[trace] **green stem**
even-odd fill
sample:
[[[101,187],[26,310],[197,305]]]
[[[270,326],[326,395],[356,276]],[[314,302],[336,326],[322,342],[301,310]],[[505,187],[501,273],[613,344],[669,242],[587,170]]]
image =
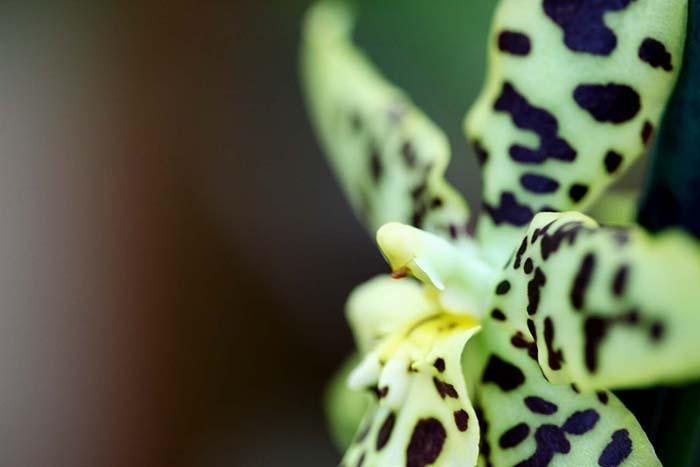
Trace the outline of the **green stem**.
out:
[[[665,115],[652,155],[651,166],[638,216],[639,223],[650,231],[659,231],[669,227],[682,227],[700,239],[700,0],[690,0],[688,31],[683,66],[679,80]],[[639,418],[647,431],[664,465],[682,467],[700,466],[700,383],[679,388],[662,388],[624,393],[622,397]]]

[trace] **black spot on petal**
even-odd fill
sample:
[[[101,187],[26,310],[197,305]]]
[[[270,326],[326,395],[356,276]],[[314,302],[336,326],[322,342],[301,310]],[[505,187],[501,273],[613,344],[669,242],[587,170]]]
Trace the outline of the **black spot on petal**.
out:
[[[604,159],[604,163],[607,173],[612,174],[616,172],[621,165],[624,157],[620,154],[610,149],[607,153]]]
[[[527,190],[536,194],[547,194],[556,192],[559,188],[559,184],[556,180],[549,177],[532,173],[527,173],[521,176],[520,181],[521,185]]]
[[[557,118],[545,109],[532,106],[525,97],[519,93],[511,83],[505,81],[500,95],[494,104],[494,110],[498,112],[505,112],[510,114],[516,127],[534,132],[540,137],[540,144],[538,148],[534,149],[516,144],[509,147],[509,155],[514,161],[525,164],[542,164],[549,158],[567,162],[575,160],[577,154],[567,141],[558,135],[559,128]]]
[[[611,83],[603,85],[601,84],[584,84],[577,87],[574,92],[574,99],[581,108],[589,112],[594,119],[600,122],[607,122],[617,124],[623,123],[633,119],[639,112],[641,108],[641,99],[638,93],[630,86]]]
[[[618,297],[624,294],[625,288],[626,288],[629,269],[627,265],[620,266],[615,274],[612,285],[612,289],[613,295]]]
[[[526,205],[519,203],[512,192],[502,192],[498,206],[484,202],[483,206],[485,213],[488,214],[496,225],[507,224],[518,227],[522,227],[528,224],[534,216],[533,210]]]
[[[496,320],[499,321],[504,321],[507,319],[505,313],[504,315],[503,311],[497,308],[494,308],[491,313],[491,317]]]
[[[503,449],[507,449],[512,448],[516,446],[526,439],[530,432],[530,429],[528,425],[524,423],[521,423],[509,429],[500,436],[499,441],[499,446]]]
[[[445,362],[443,358],[437,358],[434,363],[434,367],[440,372],[444,372],[445,368]]]
[[[589,286],[595,265],[595,257],[591,252],[584,257],[574,281],[570,294],[572,305],[576,310],[581,310],[584,305],[585,294]]]
[[[588,186],[583,184],[573,184],[569,190],[569,196],[572,201],[576,203],[580,202],[587,194],[589,190]]]
[[[393,412],[389,413],[387,417],[382,424],[377,435],[376,444],[376,450],[379,451],[385,447],[389,440],[391,436],[396,420],[396,416]]]
[[[509,281],[505,280],[503,280],[497,285],[496,290],[496,294],[498,295],[502,295],[507,294],[510,290],[511,286]]]
[[[424,467],[433,464],[439,457],[444,445],[447,435],[446,431],[441,422],[435,418],[421,419],[416,425],[413,431],[406,453],[407,456],[406,467]]]
[[[499,386],[500,389],[507,392],[515,389],[525,383],[525,375],[518,367],[506,361],[495,355],[491,355],[481,380],[485,383],[493,383]]]
[[[672,55],[669,53],[664,44],[657,40],[652,38],[645,38],[640,46],[638,53],[640,59],[654,68],[661,68],[669,72],[673,70],[672,59]]]
[[[513,55],[524,56],[529,54],[531,49],[531,43],[529,37],[525,34],[519,32],[509,31],[502,31],[498,36],[498,44],[499,50]]]
[[[459,431],[464,432],[468,430],[469,415],[465,410],[461,409],[454,412],[454,418],[455,424]]]
[[[598,460],[598,465],[601,467],[619,467],[623,462],[632,452],[632,442],[629,436],[629,432],[624,428],[613,433],[611,442],[605,448]]]
[[[545,415],[551,415],[557,412],[558,408],[557,405],[540,397],[536,396],[529,396],[524,399],[524,402],[528,409],[534,413]]]
[[[546,285],[546,277],[539,267],[536,267],[534,271],[534,275],[528,283],[527,288],[528,300],[527,311],[529,315],[533,315],[537,313],[540,301],[540,289]]]
[[[544,0],[543,7],[546,15],[561,28],[564,34],[564,43],[571,51],[605,56],[610,55],[617,45],[617,39],[615,33],[605,24],[604,15],[609,11],[622,11],[634,0],[598,0],[594,1],[568,0]]]
[[[642,128],[641,135],[642,142],[647,146],[650,142],[654,132],[654,127],[653,125],[650,121],[646,120]]]
[[[433,381],[437,391],[441,398],[444,399],[448,397],[457,399],[459,396],[456,390],[453,385],[440,380],[434,377]]]
[[[594,428],[600,418],[598,413],[592,409],[582,411],[578,411],[571,415],[565,422],[562,428],[566,432],[575,435],[583,435]]]

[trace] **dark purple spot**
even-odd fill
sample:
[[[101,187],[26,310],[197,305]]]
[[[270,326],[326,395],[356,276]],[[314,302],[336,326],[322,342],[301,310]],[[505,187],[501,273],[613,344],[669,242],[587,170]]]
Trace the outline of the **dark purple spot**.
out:
[[[522,332],[518,331],[511,338],[511,344],[515,347],[521,349],[525,349],[528,351],[528,355],[534,360],[537,361],[537,357],[538,353],[537,346],[535,342],[529,341],[526,339]]]
[[[379,431],[377,435],[376,444],[376,450],[379,451],[385,447],[389,440],[391,436],[395,423],[396,417],[394,413],[390,413],[382,424]]]
[[[524,264],[524,272],[527,274],[533,273],[532,272],[534,268],[533,262],[531,258],[527,258]]]
[[[604,159],[604,163],[607,173],[612,174],[618,170],[622,163],[623,159],[622,155],[612,150],[609,150]]]
[[[569,190],[569,196],[572,201],[576,203],[580,202],[587,194],[589,190],[588,186],[583,184],[573,184]]]
[[[511,31],[502,31],[498,37],[498,46],[501,51],[515,55],[522,56],[528,55],[531,49],[531,45],[529,37],[523,33]]]
[[[578,411],[571,415],[565,422],[562,428],[566,432],[575,435],[583,435],[594,428],[600,418],[598,413],[592,409],[582,411]]]
[[[542,257],[546,261],[551,255],[555,253],[564,245],[568,242],[568,246],[573,246],[578,234],[586,229],[581,222],[575,221],[567,222],[558,227],[554,233],[550,234],[548,233],[543,236],[540,244]]]
[[[525,376],[520,368],[502,359],[495,355],[491,355],[481,380],[485,383],[493,383],[499,386],[500,389],[507,392],[515,389],[522,385],[525,381]]]
[[[582,0],[544,0],[543,6],[545,12],[562,30],[564,34],[564,43],[571,51],[600,55],[609,55],[617,47],[617,39],[613,31],[607,27],[604,21],[604,16],[607,11],[622,11],[634,0],[598,0],[594,1]]]
[[[515,465],[515,467],[545,467],[549,465],[556,453],[566,454],[570,452],[571,446],[564,433],[560,428],[554,425],[547,424],[539,427],[535,434],[536,450],[534,454],[529,458]]]
[[[484,210],[492,219],[497,226],[504,223],[519,227],[525,226],[534,218],[534,213],[532,209],[526,205],[519,203],[512,192],[508,192],[501,193],[500,201],[498,205],[492,205],[485,202],[483,205]]]
[[[527,247],[527,237],[524,237],[516,253],[513,267],[516,271],[520,266],[522,261],[522,257],[523,255],[526,251]]]
[[[558,133],[559,129],[556,117],[548,111],[531,105],[514,87],[511,83],[505,81],[500,95],[494,104],[494,111],[509,113],[516,127],[534,132],[540,137],[540,145],[536,150],[516,144],[510,147],[509,152],[510,156],[514,161],[526,164],[543,164],[548,158],[568,162],[575,160],[577,152],[565,140],[559,137]]]
[[[595,264],[595,257],[591,252],[585,256],[575,277],[570,294],[572,305],[576,310],[581,310],[584,305],[584,298],[590,283]]]
[[[618,124],[626,122],[632,119],[637,115],[641,108],[641,100],[639,95],[631,86],[609,83],[605,85],[597,84],[589,84],[579,85],[574,92],[574,98],[579,106],[587,111],[599,122],[608,122]]]
[[[664,44],[657,40],[652,38],[645,38],[640,46],[638,54],[640,59],[654,68],[658,68],[660,67],[669,72],[673,70],[672,59],[672,55],[667,50]]]
[[[443,448],[447,435],[446,431],[441,422],[434,418],[421,419],[416,425],[414,429],[406,452],[407,456],[407,467],[424,467],[434,463],[438,458]]]
[[[642,142],[647,146],[650,142],[654,132],[654,127],[651,122],[647,120],[644,124],[642,129],[641,136]]]
[[[434,363],[434,367],[440,372],[444,372],[445,370],[445,362],[443,358],[437,358]]]
[[[510,290],[511,286],[509,281],[505,280],[503,280],[497,285],[496,290],[496,294],[498,295],[502,295],[507,294]]]
[[[590,372],[594,372],[597,370],[598,362],[598,348],[607,333],[607,322],[602,318],[594,316],[586,318],[584,326],[585,342],[584,347],[586,367]]]
[[[464,432],[468,430],[469,415],[465,410],[461,409],[454,412],[454,418],[455,424],[459,431]]]
[[[599,467],[619,467],[623,462],[632,452],[632,442],[629,436],[629,432],[624,428],[613,433],[611,442],[606,447],[599,458],[598,463]]]
[[[612,285],[612,293],[618,297],[623,295],[626,287],[629,270],[628,265],[621,265],[618,269],[614,277]]]
[[[554,348],[554,325],[550,316],[544,319],[544,337],[548,353],[548,364],[551,369],[555,371],[561,369],[563,359],[564,361],[562,350]]]
[[[444,203],[441,197],[436,197],[432,199],[430,203],[430,208],[433,209],[437,209],[441,208],[444,204]]]
[[[596,393],[598,399],[602,404],[607,405],[607,404],[609,400],[609,394],[603,391],[600,391]]]
[[[504,321],[506,320],[506,316],[503,312],[503,311],[497,308],[494,308],[491,313],[491,317],[496,320],[499,321]]]
[[[530,432],[530,429],[528,425],[524,423],[521,423],[509,429],[500,436],[499,441],[499,446],[503,449],[507,449],[512,448],[516,446],[526,439]]]
[[[534,271],[534,275],[528,283],[527,288],[528,300],[527,311],[529,315],[533,315],[537,313],[541,297],[540,289],[546,285],[546,277],[539,267],[536,267]]]
[[[442,399],[445,399],[446,397],[455,398],[455,399],[459,397],[457,392],[453,385],[440,380],[434,376],[433,381],[437,391]]]
[[[542,194],[553,193],[557,191],[559,187],[559,183],[554,179],[541,175],[531,173],[523,174],[520,179],[521,185],[528,191],[538,194]]]
[[[524,402],[528,409],[534,413],[545,415],[551,415],[557,412],[558,408],[556,404],[539,397],[535,396],[529,396],[524,399]]]

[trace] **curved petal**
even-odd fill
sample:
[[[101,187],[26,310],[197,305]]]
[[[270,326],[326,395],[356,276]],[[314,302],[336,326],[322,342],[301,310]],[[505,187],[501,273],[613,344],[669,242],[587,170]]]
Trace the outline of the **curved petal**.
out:
[[[350,376],[351,387],[370,389],[377,397],[378,404],[367,416],[345,456],[343,465],[386,466],[425,466],[429,465],[454,466],[475,466],[478,453],[479,429],[475,414],[468,397],[460,360],[465,344],[480,328],[471,318],[440,313],[411,323],[391,335],[366,357]]]
[[[478,229],[478,235],[488,248],[495,262],[502,264],[501,242],[511,248],[536,212],[545,211],[583,210],[613,181],[623,173],[647,148],[675,83],[681,64],[686,27],[687,0],[622,0],[614,2],[572,2],[545,0],[534,4],[517,0],[502,0],[494,18],[489,48],[489,72],[481,95],[467,117],[466,132],[483,164],[484,189],[483,204],[485,213]]]
[[[465,373],[479,367],[477,391],[474,397],[481,429],[481,450],[483,465],[528,467],[543,466],[553,467],[584,466],[661,466],[653,447],[635,418],[613,394],[606,392],[582,394],[575,386],[554,384],[546,380],[537,363],[526,349],[513,348],[509,338],[516,329],[508,323],[487,323],[478,338],[482,352],[472,352],[470,347],[464,354],[480,354],[484,363],[466,368]]]
[[[341,2],[324,1],[312,8],[307,17],[302,48],[302,78],[307,104],[313,125],[331,164],[354,210],[373,234],[385,222],[395,221],[412,224],[451,238],[467,237],[468,208],[459,194],[445,182],[443,175],[449,159],[449,147],[445,136],[400,90],[387,82],[368,60],[349,40],[354,17]]]
[[[395,274],[399,276],[410,274],[425,284],[429,294],[435,297],[443,310],[454,313],[480,316],[488,302],[495,277],[495,270],[479,256],[478,252],[469,242],[464,242],[458,247],[435,235],[403,224],[391,223],[383,226],[377,233],[377,242]]]
[[[678,382],[700,377],[700,355],[698,351],[700,287],[700,242],[679,231],[670,231],[657,235],[651,235],[638,228],[600,227],[591,219],[579,213],[549,214],[538,215],[503,273],[502,279],[496,287],[492,312],[493,322],[506,323],[518,332],[511,336],[513,345],[528,348],[535,342],[534,352],[546,377],[552,382],[575,383],[582,390],[609,389]]]

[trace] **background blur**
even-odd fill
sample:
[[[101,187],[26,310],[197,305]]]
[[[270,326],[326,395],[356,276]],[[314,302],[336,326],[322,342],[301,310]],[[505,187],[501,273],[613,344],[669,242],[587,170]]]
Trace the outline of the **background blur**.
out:
[[[145,0],[129,8],[110,3],[3,6],[0,18],[0,226],[0,466],[330,466],[339,459],[327,435],[321,406],[324,384],[353,346],[342,315],[344,300],[353,286],[387,269],[376,248],[347,208],[308,126],[299,90],[296,66],[300,19],[307,1],[158,2]],[[449,177],[475,205],[480,187],[477,167],[461,135],[462,118],[481,85],[491,1],[363,0],[357,39],[393,81],[403,86],[451,138],[454,156]]]

